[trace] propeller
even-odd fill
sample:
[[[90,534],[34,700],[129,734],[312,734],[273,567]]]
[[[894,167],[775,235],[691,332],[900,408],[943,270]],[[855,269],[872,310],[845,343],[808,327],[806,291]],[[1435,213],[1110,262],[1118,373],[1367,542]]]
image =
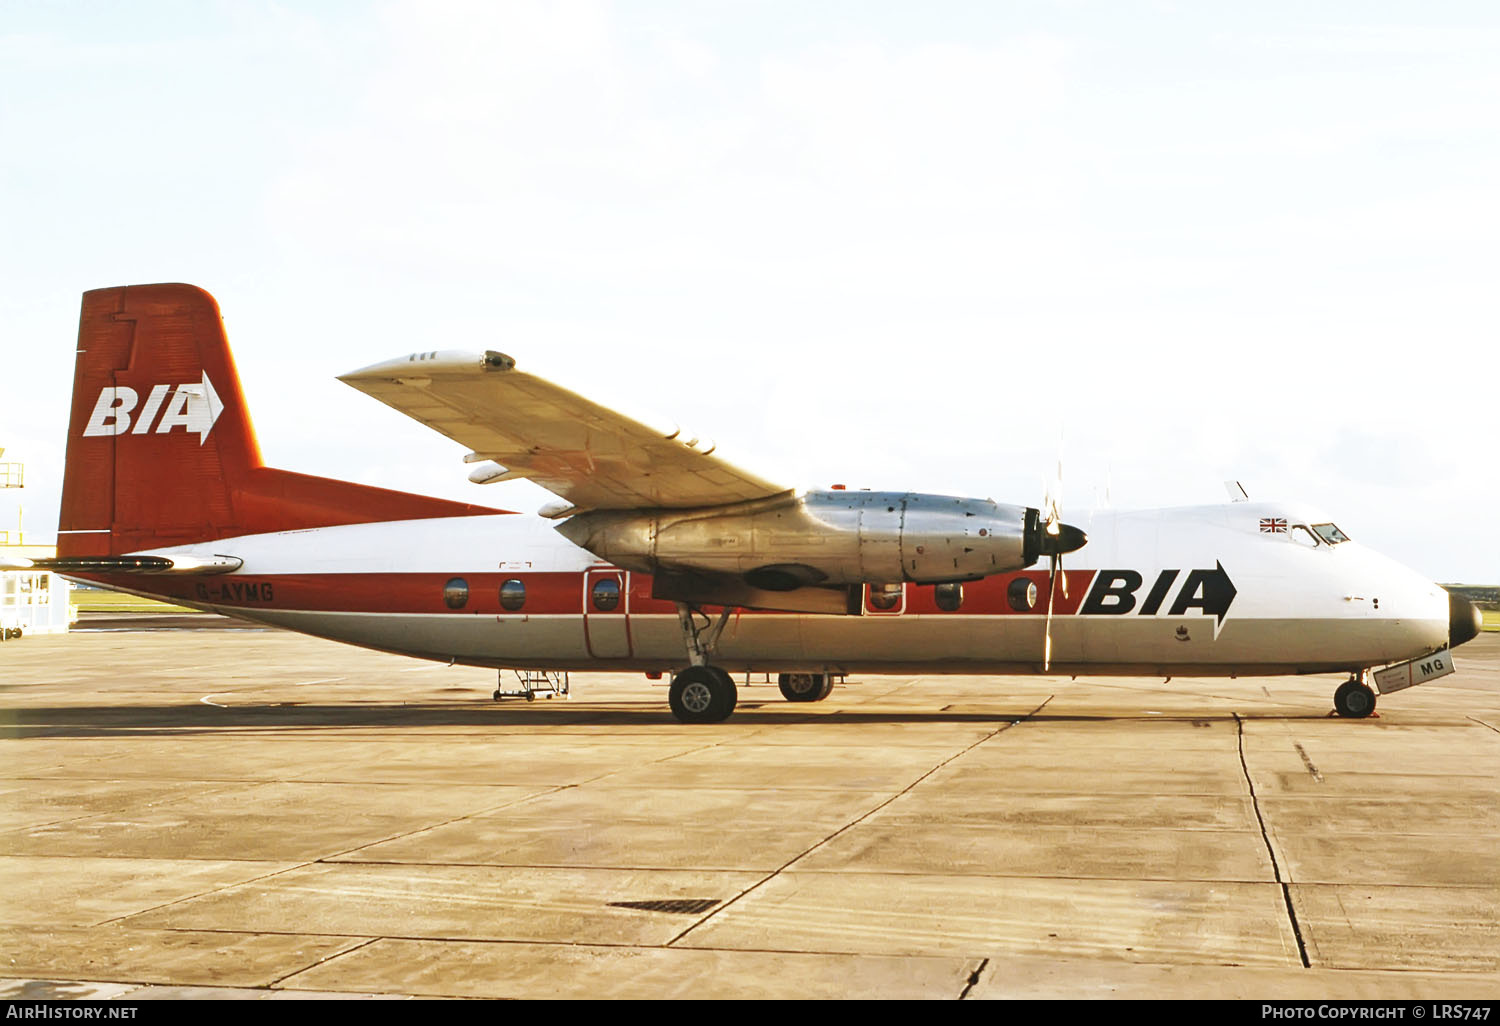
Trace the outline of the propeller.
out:
[[[1044,632],[1044,672],[1049,671],[1052,646],[1051,631],[1055,595],[1060,575],[1063,598],[1068,598],[1066,572],[1062,568],[1061,558],[1064,553],[1075,551],[1087,542],[1086,533],[1061,521],[1062,463],[1059,458],[1056,474],[1051,484],[1044,482],[1044,519],[1041,526],[1039,552],[1048,555],[1050,564],[1048,598]]]

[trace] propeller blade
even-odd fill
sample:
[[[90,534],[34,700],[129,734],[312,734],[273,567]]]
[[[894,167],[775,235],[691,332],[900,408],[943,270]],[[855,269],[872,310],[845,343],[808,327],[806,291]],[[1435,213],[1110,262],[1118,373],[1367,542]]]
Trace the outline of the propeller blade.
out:
[[[1064,552],[1074,551],[1087,542],[1087,536],[1076,527],[1062,523],[1061,517],[1063,464],[1061,436],[1055,476],[1051,482],[1044,482],[1042,538],[1038,548],[1050,557],[1048,600],[1044,631],[1044,672],[1049,672],[1052,647],[1051,628],[1059,573],[1063,598],[1069,598],[1066,571],[1061,568],[1061,557]]]
[[[1055,589],[1055,582],[1060,563],[1060,555],[1054,554],[1051,558],[1051,569],[1049,575],[1049,581],[1048,600],[1044,632],[1044,673],[1050,671],[1050,658],[1052,646],[1050,631],[1053,613],[1053,601]]]

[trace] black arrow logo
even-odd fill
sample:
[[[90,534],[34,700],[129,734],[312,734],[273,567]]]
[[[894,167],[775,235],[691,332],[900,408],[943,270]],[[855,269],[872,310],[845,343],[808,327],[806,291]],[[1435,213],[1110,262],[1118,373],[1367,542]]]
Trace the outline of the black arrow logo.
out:
[[[1199,569],[1190,571],[1188,577],[1170,610],[1170,615],[1176,616],[1184,614],[1190,608],[1200,609],[1204,614],[1216,617],[1216,636],[1237,593],[1236,589],[1220,562],[1216,561],[1216,568],[1212,571]]]

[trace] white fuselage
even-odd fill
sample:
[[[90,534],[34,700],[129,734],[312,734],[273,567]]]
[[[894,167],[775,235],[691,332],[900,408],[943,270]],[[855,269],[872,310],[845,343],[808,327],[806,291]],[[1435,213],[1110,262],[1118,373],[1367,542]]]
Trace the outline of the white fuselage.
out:
[[[558,535],[552,522],[521,514],[399,521],[237,537],[158,551],[166,555],[231,556],[244,561],[236,573],[152,578],[90,575],[106,584],[339,641],[431,659],[505,668],[667,671],[687,665],[685,643],[675,605],[651,596],[651,578],[612,567]],[[1445,591],[1419,575],[1349,540],[1329,545],[1305,528],[1324,519],[1285,504],[1236,504],[1094,515],[1087,525],[1088,544],[1063,558],[1066,581],[1053,599],[1051,673],[1222,675],[1351,671],[1423,655],[1447,644],[1450,611]],[[1041,672],[1049,600],[1046,560],[1029,569],[965,582],[956,609],[951,587],[940,605],[933,585],[907,583],[878,597],[867,587],[861,616],[740,610],[726,623],[714,661],[730,671],[933,672]],[[1013,596],[1037,585],[1030,602]]]

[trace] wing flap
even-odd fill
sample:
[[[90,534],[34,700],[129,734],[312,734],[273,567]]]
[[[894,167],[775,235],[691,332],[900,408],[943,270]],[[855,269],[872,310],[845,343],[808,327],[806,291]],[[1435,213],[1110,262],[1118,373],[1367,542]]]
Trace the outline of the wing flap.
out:
[[[582,509],[683,508],[717,505],[767,497],[789,491],[788,487],[728,462],[716,453],[713,443],[684,435],[676,425],[650,421],[598,404],[544,378],[515,369],[514,361],[500,353],[430,352],[377,364],[340,376],[340,380],[471,449],[475,458],[493,461],[508,469],[511,477],[526,477]]]

